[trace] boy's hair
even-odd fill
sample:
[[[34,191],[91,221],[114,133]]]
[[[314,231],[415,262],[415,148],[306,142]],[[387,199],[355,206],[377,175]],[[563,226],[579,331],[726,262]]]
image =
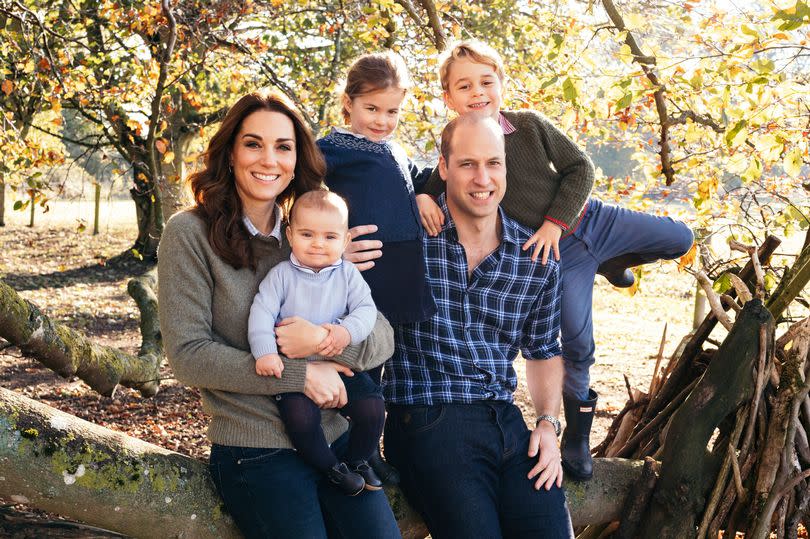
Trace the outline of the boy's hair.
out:
[[[448,164],[452,142],[456,128],[461,125],[475,125],[482,124],[494,131],[503,142],[504,137],[503,131],[498,122],[489,116],[473,112],[458,116],[449,122],[444,128],[441,134],[440,151],[441,155]]]
[[[309,191],[297,197],[289,213],[289,221],[291,225],[294,222],[297,211],[301,208],[310,208],[322,211],[337,211],[348,229],[348,206],[346,200],[341,196],[336,193],[323,189]]]
[[[457,43],[447,49],[441,56],[439,60],[439,72],[440,80],[443,91],[447,92],[449,83],[448,77],[451,66],[457,60],[463,58],[467,58],[473,62],[488,65],[492,67],[501,81],[505,79],[505,74],[503,61],[499,53],[489,45],[477,40],[466,40]]]
[[[412,85],[408,70],[402,58],[392,51],[365,54],[356,59],[349,68],[343,93],[351,100],[363,95],[393,87],[406,92]],[[344,106],[342,112],[345,121],[349,122],[349,115]]]

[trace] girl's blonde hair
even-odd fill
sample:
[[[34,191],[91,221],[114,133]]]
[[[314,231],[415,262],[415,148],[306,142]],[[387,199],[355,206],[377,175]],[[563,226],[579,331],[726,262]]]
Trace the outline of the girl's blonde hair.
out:
[[[359,96],[390,88],[398,88],[405,92],[411,87],[411,80],[406,66],[402,58],[392,51],[365,54],[356,59],[349,68],[343,93],[350,101]],[[345,122],[350,120],[348,110],[343,106],[342,112]]]

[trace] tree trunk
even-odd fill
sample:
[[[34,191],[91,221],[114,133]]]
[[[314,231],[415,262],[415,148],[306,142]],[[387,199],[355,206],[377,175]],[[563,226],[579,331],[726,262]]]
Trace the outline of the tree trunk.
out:
[[[239,537],[229,516],[224,512],[204,463],[85,421],[0,387],[0,460],[3,464],[0,495],[4,498],[135,537],[163,538],[176,537]],[[578,526],[590,523],[608,522],[619,518],[622,505],[636,479],[640,476],[643,462],[620,459],[596,459],[594,478],[589,482],[565,484],[574,524]],[[426,529],[418,516],[407,504],[398,488],[386,490],[404,539],[425,537]]]
[[[77,376],[88,384],[92,389],[105,396],[112,396],[119,384],[139,390],[145,396],[153,396],[157,391],[159,384],[160,355],[150,348],[148,354],[138,357],[132,356],[114,348],[94,344],[81,333],[63,325],[54,323],[34,305],[20,297],[14,289],[0,280],[0,336],[19,348],[25,353],[34,357],[46,366],[65,378]]]
[[[159,183],[164,218],[167,219],[176,212],[189,206],[192,201],[191,193],[186,182],[186,166],[185,159],[189,147],[196,137],[196,132],[182,132],[173,136],[171,148],[173,156],[170,162],[161,162],[161,175]]]
[[[138,228],[138,236],[133,247],[145,260],[155,260],[157,252],[157,248],[163,229],[163,217],[160,192],[149,179],[148,170],[138,166],[133,166],[134,185],[130,190],[131,197],[135,203]]]
[[[750,399],[754,392],[754,372],[760,352],[760,329],[765,328],[767,350],[773,349],[774,319],[759,299],[755,299],[746,303],[731,331],[722,344],[700,381],[684,403],[673,416],[663,447],[661,474],[647,514],[641,526],[640,537],[679,538],[695,536],[697,518],[704,509],[706,493],[713,480],[712,458],[707,451],[707,445],[717,426],[741,404]]]
[[[0,172],[0,227],[5,227],[5,184],[4,175]]]

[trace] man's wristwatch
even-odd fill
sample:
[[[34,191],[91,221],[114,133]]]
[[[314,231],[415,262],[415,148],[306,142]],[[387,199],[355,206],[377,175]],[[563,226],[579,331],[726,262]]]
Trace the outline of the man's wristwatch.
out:
[[[561,430],[561,424],[559,420],[555,417],[550,415],[541,415],[537,417],[536,424],[536,428],[541,421],[546,421],[552,424],[555,430],[555,434],[559,437]]]

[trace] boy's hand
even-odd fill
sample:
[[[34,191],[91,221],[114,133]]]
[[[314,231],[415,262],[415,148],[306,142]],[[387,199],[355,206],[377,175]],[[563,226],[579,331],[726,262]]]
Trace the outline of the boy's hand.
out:
[[[532,261],[536,262],[541,249],[543,251],[542,264],[546,265],[550,252],[553,250],[556,261],[560,261],[559,246],[559,242],[562,232],[562,228],[558,225],[550,221],[546,220],[537,232],[526,241],[522,247],[523,252],[527,250],[534,244],[534,249],[532,255]]]
[[[321,344],[319,350],[319,354],[325,357],[333,357],[342,353],[345,348],[351,343],[351,336],[345,327],[335,324],[323,324],[322,327],[326,328],[329,332],[328,336]]]
[[[437,236],[444,224],[444,214],[431,196],[426,194],[417,194],[416,199],[422,223],[429,236]]]
[[[284,366],[279,354],[267,354],[259,357],[256,361],[256,374],[263,376],[274,376],[280,379]]]

